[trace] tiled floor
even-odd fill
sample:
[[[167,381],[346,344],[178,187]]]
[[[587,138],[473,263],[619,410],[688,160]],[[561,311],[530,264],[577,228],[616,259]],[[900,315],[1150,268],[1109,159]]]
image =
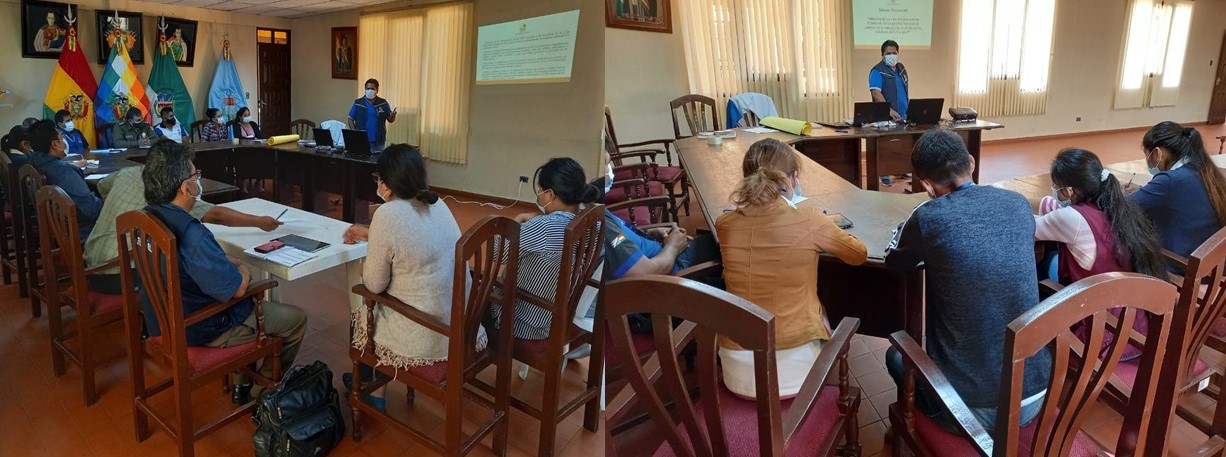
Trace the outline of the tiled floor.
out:
[[[17,297],[16,285],[0,288],[0,456],[175,456],[173,443],[163,431],[155,431],[150,439],[140,444],[135,441],[127,360],[117,360],[99,371],[100,401],[89,408],[83,405],[79,370],[71,366],[64,376],[57,378],[52,375],[46,317],[32,320],[28,301]],[[337,268],[320,273],[307,280],[283,283],[285,301],[304,307],[309,317],[309,328],[298,360],[301,364],[321,359],[334,370],[336,388],[341,389],[340,374],[352,369],[348,357],[348,312],[343,270]],[[401,433],[373,420],[366,420],[364,440],[356,442],[347,436],[330,455],[371,457],[395,455],[435,455]],[[253,456],[252,437],[254,427],[249,420],[241,419],[200,440],[195,448],[197,456]],[[570,416],[560,426],[556,445],[560,456],[598,455],[604,447],[604,433],[591,433],[581,428],[582,412]],[[435,438],[441,437],[440,406],[420,394],[411,412],[401,399],[404,387],[393,387],[388,400],[391,413],[425,426]],[[536,456],[540,424],[530,417],[515,411],[511,418],[509,456]],[[462,229],[486,215],[496,213],[510,215],[535,210],[528,204],[500,210],[448,201]],[[227,396],[210,384],[195,391],[193,405],[200,410],[195,418],[213,417],[230,404]],[[538,401],[543,377],[535,371],[524,382],[514,377],[512,391],[530,402]],[[573,395],[587,371],[587,361],[568,364],[563,398]],[[469,455],[492,455],[488,440]],[[121,341],[120,328],[115,328],[109,340]],[[349,410],[343,403],[344,414],[348,422]]]

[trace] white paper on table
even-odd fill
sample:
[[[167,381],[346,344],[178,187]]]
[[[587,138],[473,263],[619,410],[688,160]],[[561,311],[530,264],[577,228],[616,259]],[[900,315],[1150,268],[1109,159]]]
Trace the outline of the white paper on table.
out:
[[[90,153],[95,155],[104,154],[113,154],[124,151],[123,150],[109,149],[97,149],[95,150],[90,150]]]
[[[752,128],[746,128],[745,131],[751,133],[762,134],[775,132],[778,130],[768,127],[756,127]]]
[[[101,173],[99,174],[93,174],[89,175],[84,178],[87,181],[99,181],[103,179],[109,175],[109,173]]]
[[[290,246],[285,246],[266,254],[257,252],[254,247],[242,251],[249,255],[276,263],[286,267],[291,267],[316,257],[316,254],[309,253]]]

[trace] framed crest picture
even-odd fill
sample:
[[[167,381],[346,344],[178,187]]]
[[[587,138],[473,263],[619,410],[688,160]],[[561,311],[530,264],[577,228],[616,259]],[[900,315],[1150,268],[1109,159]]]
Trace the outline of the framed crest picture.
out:
[[[68,30],[68,24],[66,18],[69,12],[69,5],[62,3],[35,1],[22,1],[22,28],[21,37],[23,57],[58,59],[63,46],[67,42]]]
[[[672,29],[670,5],[670,0],[605,0],[606,6],[606,26],[612,28],[619,28],[666,33],[671,33]]]
[[[117,43],[122,43],[127,47],[130,58],[134,64],[144,64],[144,57],[142,15],[137,13],[109,10],[98,10],[96,13],[99,49],[98,64],[105,64],[109,56],[112,47]]]
[[[334,27],[331,31],[332,79],[357,79],[357,27]]]
[[[198,22],[168,17],[164,18],[165,30],[169,51],[176,64],[181,67],[192,67],[194,63],[194,56],[196,47]]]

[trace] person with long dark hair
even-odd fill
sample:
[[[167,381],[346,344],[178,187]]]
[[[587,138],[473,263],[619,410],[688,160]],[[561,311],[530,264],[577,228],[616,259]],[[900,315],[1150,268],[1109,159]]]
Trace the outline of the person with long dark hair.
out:
[[[229,133],[226,126],[228,121],[218,108],[207,108],[204,118],[207,122],[202,126],[200,136],[200,141],[204,142],[223,141],[229,139]]]
[[[516,216],[521,225],[518,283],[520,288],[546,300],[553,300],[562,259],[563,242],[566,227],[585,206],[596,202],[602,194],[601,190],[587,180],[582,166],[572,158],[554,158],[537,168],[534,175],[535,202],[541,214],[527,213]],[[548,339],[550,331],[552,312],[518,298],[514,311],[516,320],[514,332],[516,338],[538,340]],[[491,309],[495,322],[499,322],[502,309],[494,305]]]
[[[263,135],[258,124],[251,115],[251,110],[247,107],[240,107],[236,113],[235,118],[232,122],[233,137],[243,139],[264,139]]]
[[[1068,148],[1059,152],[1051,167],[1053,185],[1052,196],[1044,197],[1040,204],[1040,215],[1035,216],[1036,240],[1059,242],[1056,260],[1059,282],[1066,285],[1097,274],[1112,272],[1134,272],[1165,279],[1166,273],[1159,240],[1150,222],[1139,207],[1125,196],[1120,181],[1106,169],[1094,153],[1080,148]],[[1147,333],[1148,323],[1144,315],[1135,320],[1134,329],[1143,334]],[[1141,349],[1129,346],[1124,358],[1134,358],[1140,355]],[[1113,339],[1108,335],[1103,342],[1103,350],[1109,348]],[[1085,337],[1079,328],[1078,334]]]
[[[1153,176],[1149,183],[1131,195],[1131,199],[1139,205],[1152,222],[1161,240],[1162,247],[1185,258],[1226,223],[1226,180],[1216,168],[1206,151],[1202,137],[1195,128],[1185,127],[1170,121],[1164,121],[1151,128],[1144,136],[1142,142],[1146,161]]]

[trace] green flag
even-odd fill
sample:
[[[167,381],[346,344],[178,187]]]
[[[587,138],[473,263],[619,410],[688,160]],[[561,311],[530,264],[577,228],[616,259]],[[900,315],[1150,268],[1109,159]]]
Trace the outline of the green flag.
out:
[[[160,123],[159,115],[162,108],[169,106],[174,109],[175,117],[186,133],[191,134],[191,124],[195,121],[193,103],[179,71],[176,63],[169,49],[166,36],[164,32],[160,35],[158,48],[154,53],[152,70],[148,79],[149,94],[152,104],[151,115],[153,123]]]

